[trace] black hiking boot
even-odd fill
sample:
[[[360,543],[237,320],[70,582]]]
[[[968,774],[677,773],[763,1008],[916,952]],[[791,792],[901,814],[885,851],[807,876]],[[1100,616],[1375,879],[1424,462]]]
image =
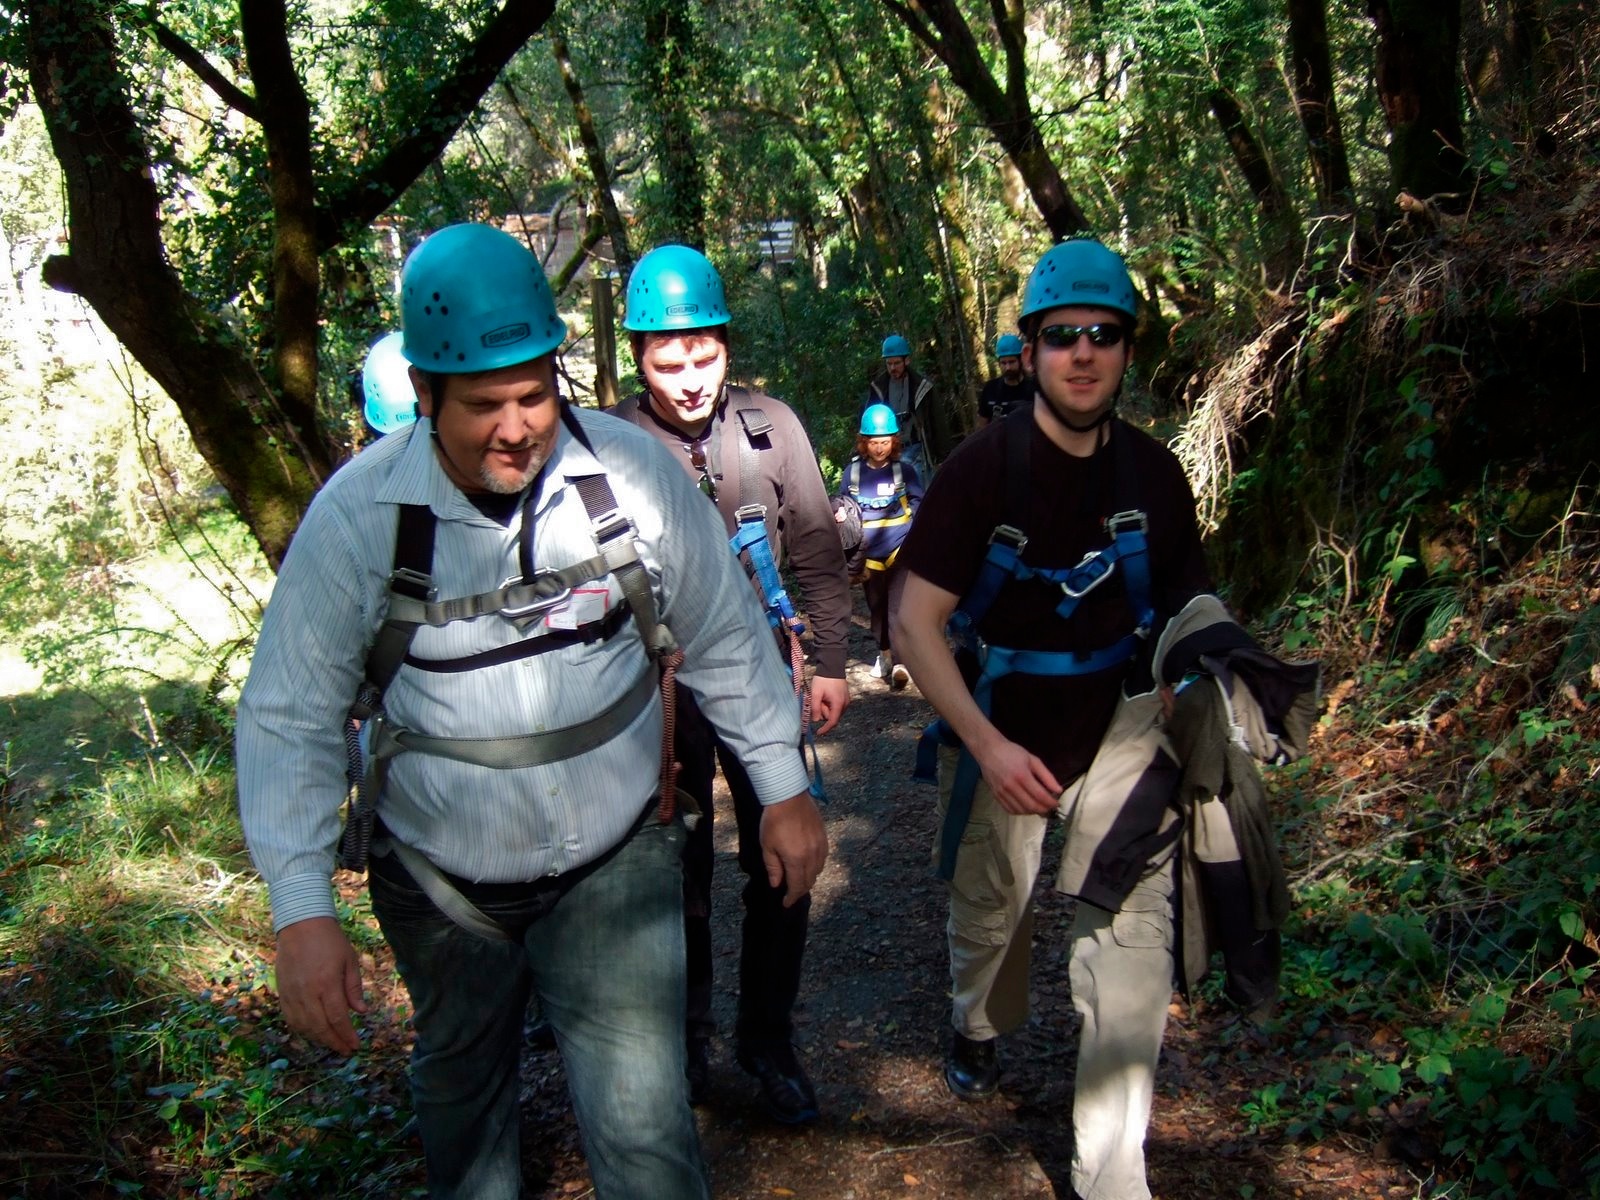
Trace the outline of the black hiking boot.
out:
[[[997,1039],[977,1041],[954,1031],[945,1066],[945,1080],[951,1092],[959,1098],[966,1100],[975,1100],[991,1094],[996,1090],[1000,1073],[997,1054]]]
[[[819,1111],[814,1088],[789,1043],[767,1045],[741,1045],[735,1054],[740,1067],[758,1079],[766,1111],[777,1122],[787,1125],[805,1124],[819,1119]]]

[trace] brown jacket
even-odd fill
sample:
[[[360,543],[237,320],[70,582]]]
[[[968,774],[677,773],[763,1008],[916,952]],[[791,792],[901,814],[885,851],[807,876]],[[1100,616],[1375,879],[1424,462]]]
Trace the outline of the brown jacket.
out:
[[[730,537],[737,527],[736,511],[745,504],[758,503],[765,507],[767,536],[778,566],[792,570],[803,595],[795,598],[811,634],[817,673],[825,677],[844,678],[851,603],[844,556],[832,509],[809,438],[794,412],[779,400],[744,388],[729,386],[699,443],[716,484],[716,503]],[[692,441],[652,411],[649,395],[642,391],[621,401],[612,413],[653,434],[677,456],[691,477],[700,478],[688,455]],[[754,467],[753,478],[742,479],[746,467]],[[749,432],[767,425],[765,432]]]

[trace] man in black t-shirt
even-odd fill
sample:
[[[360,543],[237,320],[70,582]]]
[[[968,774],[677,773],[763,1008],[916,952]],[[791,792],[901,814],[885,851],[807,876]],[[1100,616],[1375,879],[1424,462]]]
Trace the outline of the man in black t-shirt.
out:
[[[1171,452],[1112,414],[1131,356],[1136,294],[1121,258],[1096,241],[1076,240],[1055,245],[1037,264],[1024,291],[1022,363],[1037,379],[1032,405],[977,432],[954,452],[931,483],[900,555],[909,577],[891,636],[920,688],[941,716],[946,742],[940,764],[942,871],[950,881],[950,947],[954,1030],[945,1075],[952,1092],[965,1099],[987,1094],[998,1085],[997,1037],[1020,1027],[1027,1018],[1032,896],[1048,814],[1093,801],[1078,784],[1099,751],[1122,693],[1152,693],[1147,651],[1162,623],[1195,594],[1210,590],[1189,485]],[[1122,904],[1116,912],[1079,897],[1072,929],[1071,991],[1083,1022],[1074,1092],[1073,1187],[1087,1200],[1148,1200],[1142,1145],[1173,976],[1171,845],[1119,883]],[[951,652],[945,629],[959,606],[987,653]],[[996,582],[1002,561],[1005,575],[985,604],[980,581]]]
[[[1016,334],[1003,334],[997,339],[995,352],[1001,375],[986,382],[980,393],[978,408],[980,428],[1002,418],[1013,409],[1031,403],[1034,392],[1033,382],[1023,370],[1021,357],[1023,350],[1023,340]]]

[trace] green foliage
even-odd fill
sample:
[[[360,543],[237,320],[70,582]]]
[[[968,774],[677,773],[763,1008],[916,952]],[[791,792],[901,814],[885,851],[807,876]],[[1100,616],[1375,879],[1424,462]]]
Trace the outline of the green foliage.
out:
[[[1600,1080],[1594,953],[1600,922],[1600,726],[1584,715],[1600,696],[1591,684],[1576,711],[1536,702],[1512,711],[1506,735],[1478,746],[1477,763],[1437,794],[1414,792],[1406,775],[1440,781],[1420,761],[1359,781],[1374,807],[1354,810],[1310,770],[1274,778],[1278,799],[1298,816],[1289,822],[1289,843],[1360,818],[1389,833],[1306,871],[1285,949],[1282,1007],[1277,1022],[1294,1062],[1289,1077],[1261,1088],[1240,1110],[1253,1127],[1319,1140],[1340,1130],[1372,1137],[1396,1123],[1421,1130],[1445,1171],[1473,1196],[1507,1198],[1565,1186],[1593,1175],[1594,1113],[1584,1102]],[[1428,653],[1372,665],[1357,713],[1339,714],[1346,727],[1395,729],[1394,712],[1438,694],[1446,658]],[[1453,704],[1465,736],[1504,710]]]
[[[102,762],[99,784],[38,803],[28,831],[8,842],[0,885],[0,995],[11,1067],[0,1080],[0,1110],[94,1132],[82,1141],[104,1157],[85,1162],[101,1181],[130,1194],[149,1167],[144,1155],[125,1159],[119,1145],[161,1145],[160,1159],[193,1196],[421,1195],[394,1081],[367,1078],[360,1061],[308,1062],[267,1015],[274,1003],[267,992],[268,969],[251,947],[267,937],[261,896],[246,868],[227,759],[213,749],[186,763],[155,756]],[[372,925],[364,907],[353,919]]]
[[[210,477],[187,440],[175,410],[135,374],[123,380],[96,366],[72,365],[86,347],[69,337],[55,343],[47,334],[43,354],[23,361],[22,394],[51,396],[49,404],[8,403],[3,408],[6,491],[0,502],[0,629],[7,653],[0,657],[0,682],[18,726],[9,746],[17,769],[49,789],[83,772],[82,725],[96,726],[87,757],[139,747],[158,754],[185,755],[224,734],[265,589],[265,572],[249,551],[249,533],[212,495]]]

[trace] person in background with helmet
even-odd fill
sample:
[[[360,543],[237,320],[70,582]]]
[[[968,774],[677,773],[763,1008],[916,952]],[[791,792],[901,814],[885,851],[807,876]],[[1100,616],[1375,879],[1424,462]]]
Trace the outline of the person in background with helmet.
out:
[[[845,672],[850,603],[843,551],[814,452],[797,417],[786,405],[764,394],[729,384],[729,316],[721,278],[705,255],[687,246],[664,244],[639,259],[629,279],[624,320],[643,387],[612,410],[665,446],[720,514],[725,532],[742,546],[757,588],[782,590],[776,571],[788,564],[803,591],[815,665],[807,708],[820,736],[833,729],[848,703]],[[766,1109],[779,1123],[802,1124],[819,1116],[814,1089],[792,1045],[792,1012],[799,990],[809,911],[807,900],[788,906],[763,869],[757,837],[761,809],[754,772],[734,742],[710,728],[685,704],[677,733],[683,786],[704,813],[686,853],[689,990],[687,1022],[688,1072],[694,1102],[705,1100],[709,1085],[709,1040],[713,1033],[710,907],[713,859],[711,784],[719,761],[733,799],[739,835],[739,863],[746,876],[736,1046],[737,1063],[758,1079]],[[791,610],[768,612],[792,671],[805,675]]]
[[[962,1099],[989,1095],[999,1080],[996,1040],[1027,1019],[1032,897],[1048,815],[1059,810],[1078,831],[1084,775],[1103,749],[1120,696],[1154,692],[1148,650],[1167,619],[1210,586],[1189,485],[1168,449],[1114,415],[1132,352],[1136,294],[1122,258],[1095,240],[1079,239],[1056,244],[1038,261],[1022,302],[1023,364],[1037,380],[1033,404],[967,438],[932,481],[900,554],[907,580],[894,625],[895,648],[938,713],[941,831],[935,858],[949,883],[953,1034],[946,1065],[946,1083]],[[1130,803],[1108,819],[1147,851],[1079,885],[1071,933],[1070,992],[1082,1022],[1074,1088],[1072,1185],[1083,1200],[1148,1200],[1143,1147],[1164,1023],[1173,988],[1172,852],[1165,793],[1140,807],[1137,787]],[[1069,831],[1062,858],[1093,846],[1075,845]]]
[[[883,340],[881,352],[885,369],[872,381],[863,409],[873,404],[885,404],[896,416],[903,442],[902,461],[913,466],[923,478],[930,474],[934,464],[933,384],[910,366],[911,345],[903,335],[894,332]]]
[[[367,425],[376,435],[382,436],[408,426],[417,419],[416,394],[409,377],[410,365],[402,353],[402,334],[397,331],[386,334],[375,342],[369,350],[363,365],[362,378],[363,414]]]
[[[839,495],[853,500],[861,515],[865,577],[862,585],[869,609],[871,629],[880,651],[870,673],[874,679],[889,678],[891,690],[901,691],[912,679],[905,665],[894,661],[889,621],[905,584],[898,562],[898,554],[924,490],[915,468],[901,461],[901,441],[896,414],[884,404],[869,406],[862,416],[856,443],[857,452],[842,473]],[[843,521],[842,509],[836,515]]]
[[[748,769],[761,803],[764,867],[788,904],[801,903],[826,859],[826,835],[808,794],[793,690],[770,650],[768,626],[703,499],[656,442],[607,416],[570,407],[558,393],[554,355],[566,334],[538,260],[522,242],[490,226],[465,224],[437,231],[410,254],[402,273],[403,345],[421,414],[415,424],[381,439],[337,471],[311,504],[280,571],[237,713],[238,788],[245,839],[268,888],[277,938],[276,989],[289,1027],[344,1056],[361,1047],[349,1014],[366,1012],[359,961],[339,923],[330,885],[345,789],[340,721],[357,696],[377,800],[368,867],[373,909],[412,999],[416,1042],[409,1074],[432,1196],[514,1200],[520,1193],[518,1049],[531,996],[556,1033],[597,1196],[703,1199],[710,1193],[684,1081],[683,822],[662,756],[671,671]],[[364,802],[350,821],[342,862],[362,862]]]
[[[1022,369],[1023,341],[1017,334],[1007,333],[997,337],[995,352],[1001,375],[986,382],[980,393],[978,408],[980,428],[1007,415],[1011,410],[1031,403],[1034,395],[1033,382]]]

